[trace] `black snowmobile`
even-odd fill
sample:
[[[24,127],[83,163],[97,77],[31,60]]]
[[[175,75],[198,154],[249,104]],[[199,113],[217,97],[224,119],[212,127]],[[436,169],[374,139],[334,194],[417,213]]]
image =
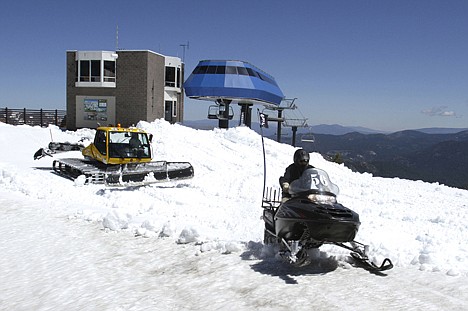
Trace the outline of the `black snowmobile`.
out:
[[[294,265],[304,265],[309,262],[307,250],[319,247],[325,243],[332,244],[351,250],[351,256],[366,267],[376,271],[382,271],[390,269],[394,266],[387,257],[379,267],[369,260],[367,254],[368,247],[354,240],[360,225],[359,214],[337,202],[336,198],[340,188],[331,182],[326,172],[316,168],[309,168],[304,171],[300,178],[292,182],[289,187],[290,199],[281,201],[279,191],[269,189],[265,191],[262,206],[264,208],[263,217],[265,224],[264,244],[276,243],[280,245],[280,255]]]

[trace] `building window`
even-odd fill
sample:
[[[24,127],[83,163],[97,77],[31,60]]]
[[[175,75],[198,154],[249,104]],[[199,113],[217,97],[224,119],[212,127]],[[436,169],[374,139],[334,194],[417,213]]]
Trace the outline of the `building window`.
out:
[[[171,87],[175,87],[176,85],[176,74],[175,67],[166,67],[165,78],[165,86]]]
[[[165,103],[165,117],[164,117],[166,121],[173,122],[177,116],[177,100],[171,101],[173,100],[166,100]]]
[[[100,82],[101,80],[101,69],[100,60],[81,60],[80,63],[80,81],[83,82]]]
[[[275,80],[266,75],[247,67],[225,66],[198,66],[194,69],[193,74],[227,74],[246,75],[258,78],[271,84],[277,86]]]
[[[206,73],[207,74],[215,74],[216,72],[217,66],[208,66]]]
[[[75,58],[77,71],[75,87],[105,87],[116,88],[116,72],[118,55],[116,53],[103,51],[84,51],[75,53]]]
[[[91,60],[91,74],[90,81],[93,82],[100,82],[101,80],[101,71],[100,60]]]
[[[194,71],[193,73],[196,74],[205,74],[208,68],[208,66],[197,66]]]
[[[114,61],[109,61],[105,60],[104,63],[104,82],[115,82],[116,72],[116,62]]]
[[[235,66],[226,66],[225,73],[226,74],[238,74],[237,69]]]
[[[80,63],[80,82],[89,82],[90,80],[90,61],[88,60],[81,60]]]
[[[244,67],[237,67],[238,74],[241,75],[249,75],[247,69]]]
[[[173,117],[177,117],[177,101],[173,101],[172,104],[173,106],[172,111],[172,115]]]
[[[181,69],[179,68],[177,68],[177,88],[180,88],[181,87],[180,83],[181,85]]]

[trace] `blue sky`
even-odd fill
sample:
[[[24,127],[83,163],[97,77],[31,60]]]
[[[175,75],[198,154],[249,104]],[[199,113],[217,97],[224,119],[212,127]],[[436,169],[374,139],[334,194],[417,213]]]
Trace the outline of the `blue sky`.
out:
[[[118,46],[122,49],[152,50],[166,55],[183,57],[182,44],[190,43],[185,52],[186,78],[201,59],[233,59],[247,61],[273,75],[287,98],[295,98],[301,114],[308,119],[308,124],[339,124],[347,126],[360,126],[389,131],[427,127],[468,127],[468,1],[446,0],[408,1],[313,0],[291,1],[262,0],[252,1],[190,0],[157,1],[37,1],[7,0],[0,3],[0,107],[24,108],[66,109],[66,50],[116,50],[116,25],[119,30]],[[206,119],[208,102],[186,100],[185,119]]]

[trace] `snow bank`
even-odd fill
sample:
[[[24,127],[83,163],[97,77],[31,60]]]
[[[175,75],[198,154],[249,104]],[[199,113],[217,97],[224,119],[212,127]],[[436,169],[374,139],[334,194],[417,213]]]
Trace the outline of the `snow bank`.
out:
[[[89,143],[94,137],[94,130],[63,131],[53,126],[46,128],[0,124],[0,144],[15,147],[0,154],[0,186],[11,193],[20,192],[43,202],[44,208],[55,208],[62,213],[88,221],[101,223],[105,231],[130,231],[140,237],[173,239],[175,243],[199,245],[201,251],[239,252],[250,243],[260,243],[263,237],[261,201],[263,185],[263,156],[260,136],[249,128],[241,127],[227,129],[197,130],[176,124],[172,125],[162,120],[151,122],[140,122],[138,126],[153,134],[153,149],[156,160],[189,161],[196,171],[193,179],[141,187],[119,188],[106,188],[100,185],[83,185],[79,182],[73,182],[50,172],[52,158],[48,157],[34,162],[33,155],[36,150],[47,145],[50,140]],[[311,156],[311,164],[327,171],[332,181],[340,187],[339,202],[358,212],[362,223],[356,239],[370,246],[370,250],[377,261],[389,256],[397,267],[408,267],[428,271],[438,271],[451,275],[468,275],[467,216],[468,191],[419,181],[379,178],[366,174],[355,173],[344,166],[328,162],[314,152]],[[279,177],[290,162],[295,148],[265,138],[267,171],[266,187],[277,187]],[[346,250],[324,245],[320,251],[345,262],[348,254]],[[80,152],[71,152],[73,157],[81,157]]]

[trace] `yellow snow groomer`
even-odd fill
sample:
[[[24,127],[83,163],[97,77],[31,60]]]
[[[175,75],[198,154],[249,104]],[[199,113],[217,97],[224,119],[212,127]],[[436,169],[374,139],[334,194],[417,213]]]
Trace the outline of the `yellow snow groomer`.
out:
[[[118,127],[98,127],[94,138],[94,142],[86,147],[80,144],[62,143],[53,142],[49,143],[49,148],[41,148],[34,154],[34,159],[38,159],[47,155],[51,156],[57,153],[76,150],[81,150],[84,159],[68,158],[54,159],[53,164],[53,170],[57,173],[73,180],[84,175],[84,183],[101,183],[109,185],[141,185],[180,179],[192,178],[194,174],[192,165],[188,162],[152,161],[152,150],[151,146],[152,136],[141,129],[132,127],[128,128]]]

